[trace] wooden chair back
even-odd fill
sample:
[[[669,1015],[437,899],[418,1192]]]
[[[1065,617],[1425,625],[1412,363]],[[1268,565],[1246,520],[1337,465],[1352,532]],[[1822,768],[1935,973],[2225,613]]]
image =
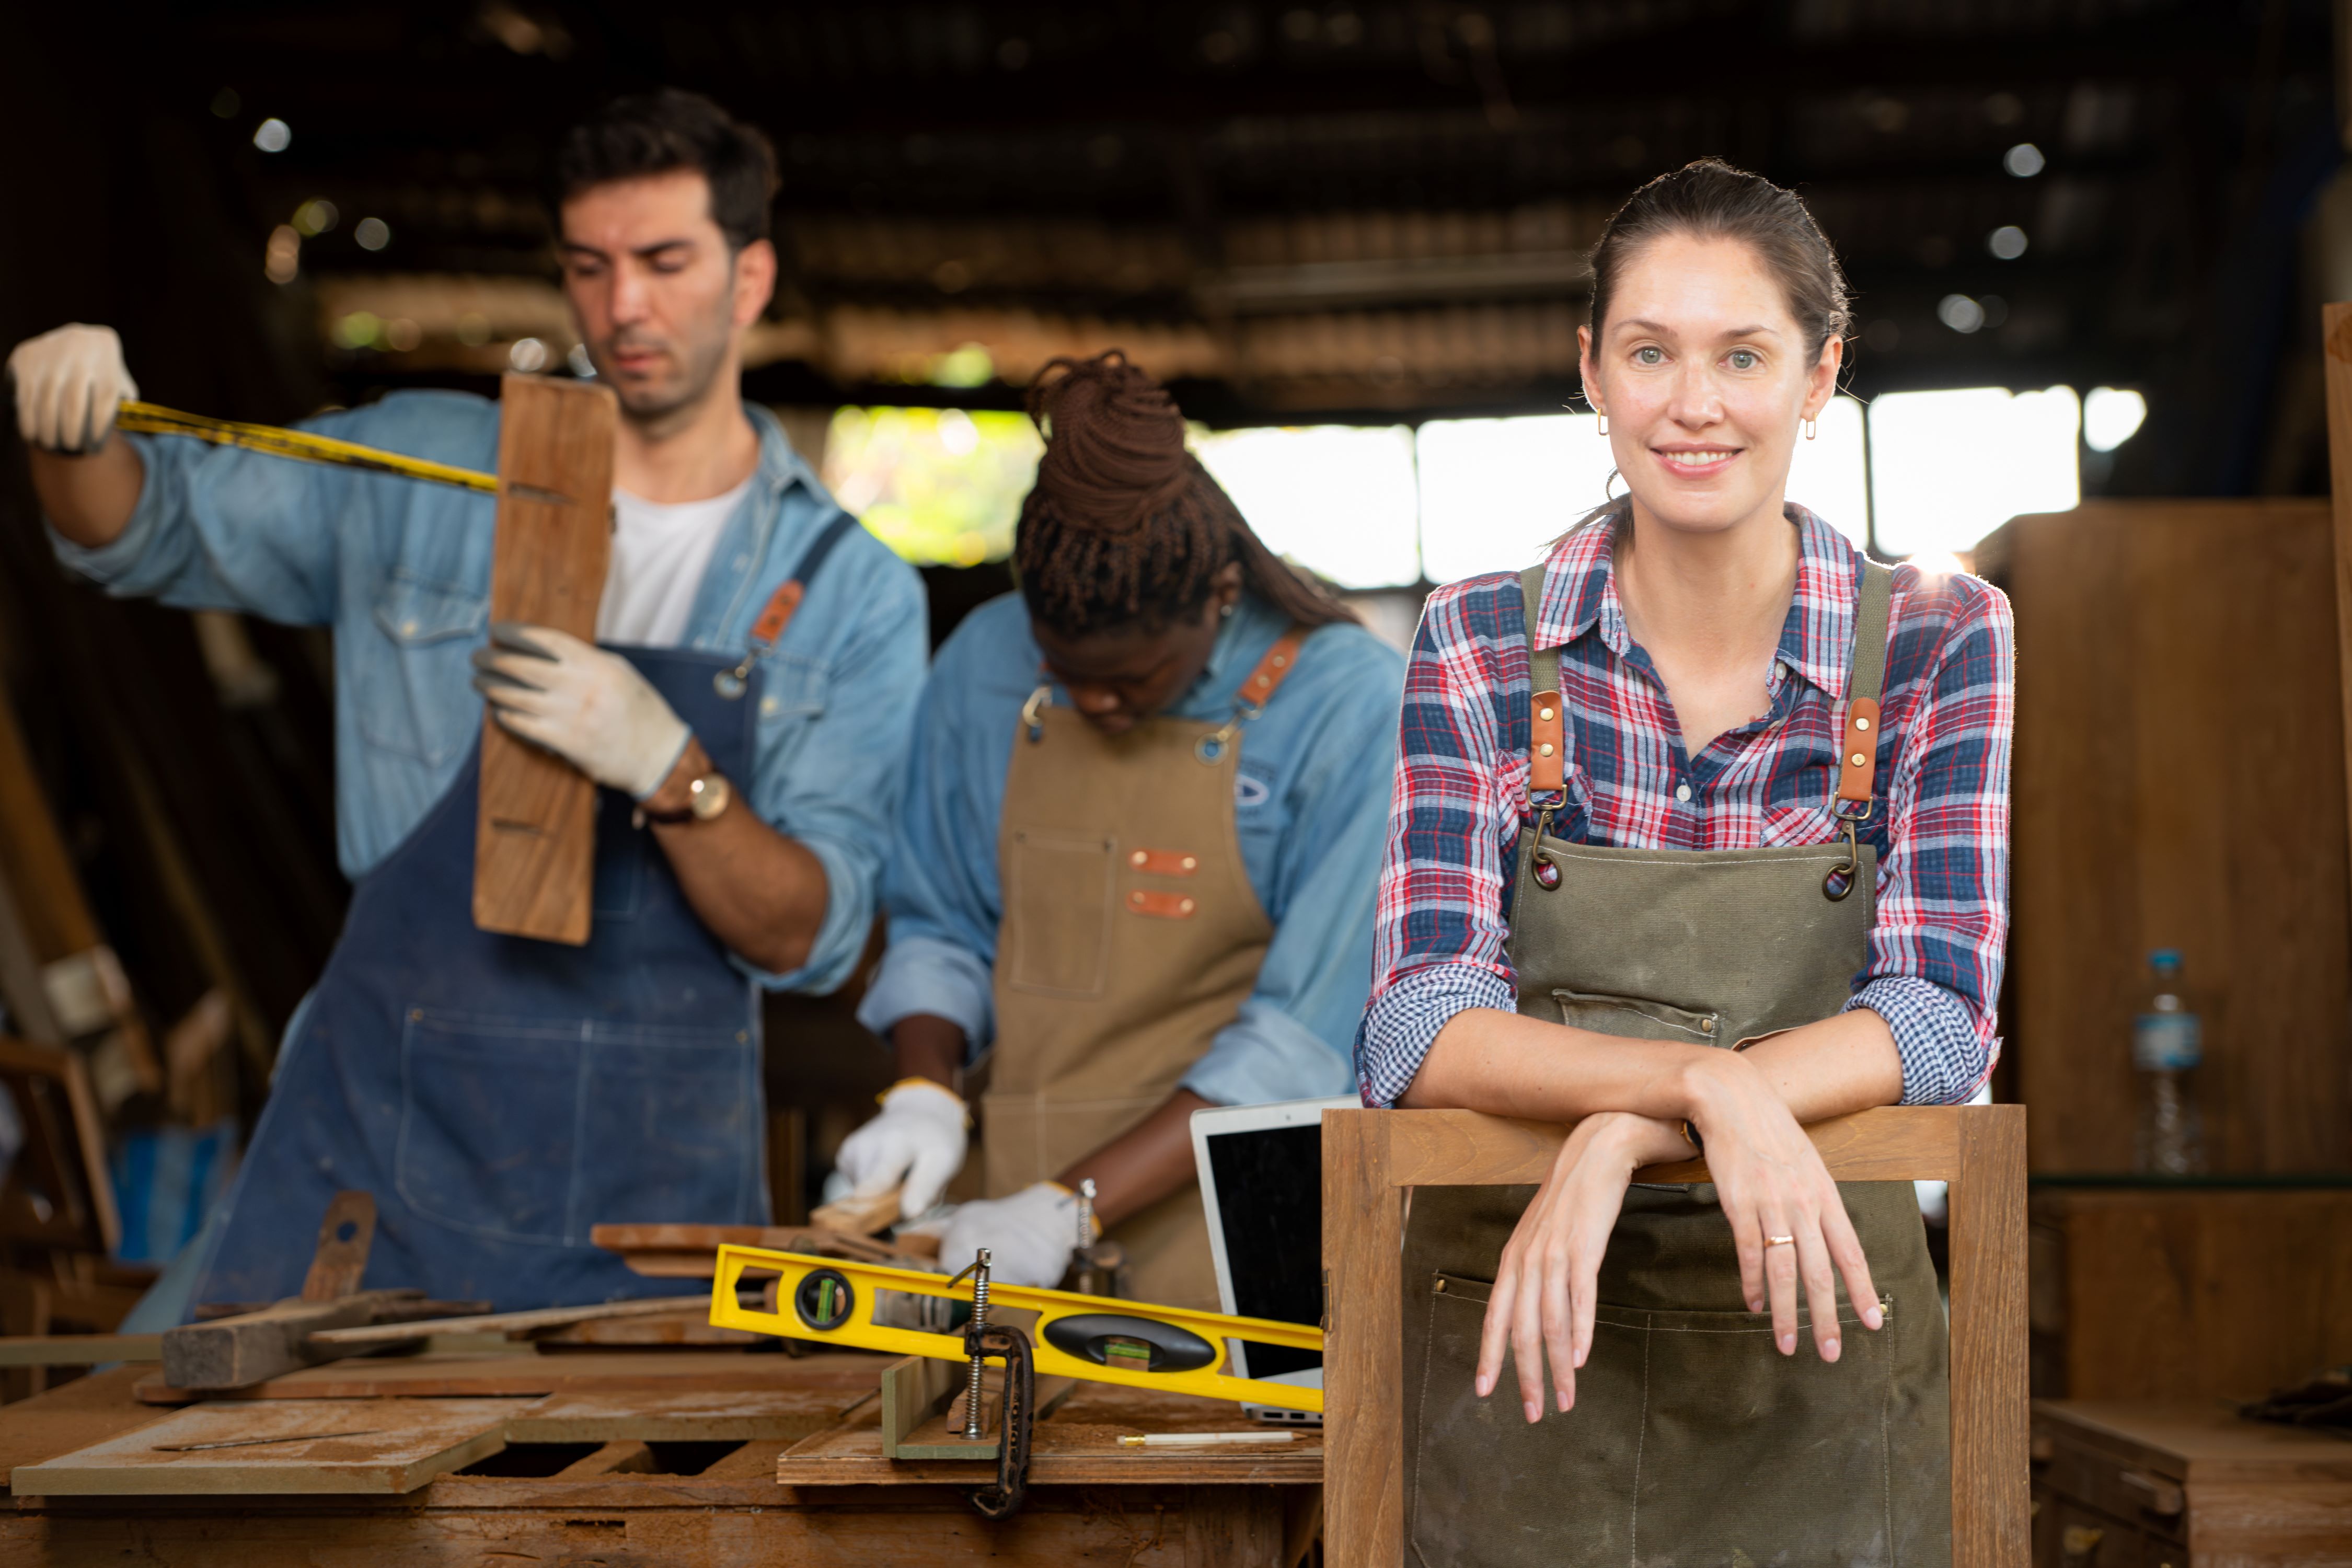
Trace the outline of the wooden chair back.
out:
[[[1403,1411],[1394,1394],[1402,1352],[1402,1256],[1406,1190],[1416,1185],[1517,1184],[1543,1180],[1567,1129],[1468,1111],[1326,1110],[1323,1120],[1323,1240],[1327,1279],[1325,1493],[1327,1560],[1353,1568],[1395,1568],[1404,1561]],[[1949,1184],[1950,1399],[1954,1568],[2027,1568],[2030,1552],[2025,1111],[2023,1106],[1886,1107],[1832,1120],[1808,1129],[1832,1175],[1842,1181],[1940,1180]],[[1639,1181],[1706,1181],[1703,1161],[1637,1172]]]

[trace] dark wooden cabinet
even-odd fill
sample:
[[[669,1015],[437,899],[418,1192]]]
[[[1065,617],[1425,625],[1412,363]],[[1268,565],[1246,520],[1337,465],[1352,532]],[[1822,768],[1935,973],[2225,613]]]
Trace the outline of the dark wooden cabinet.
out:
[[[2153,947],[2179,948],[2206,1016],[2207,1062],[2200,1086],[2215,1172],[2284,1174],[2352,1171],[2352,923],[2347,922],[2345,774],[2333,542],[2328,504],[2319,500],[2093,501],[2070,513],[2016,518],[1979,547],[1979,568],[2011,596],[2017,626],[2017,731],[2013,762],[2012,934],[2005,1025],[2012,1064],[2004,1079],[2030,1110],[2029,1152],[2035,1173],[2128,1172],[2137,1093],[2128,1035]]]
[[[2029,1205],[2033,1383],[2037,1395],[2097,1399],[2189,1397],[2244,1401],[2302,1380],[2322,1366],[2352,1363],[2352,1183],[2334,1187],[2245,1186],[2238,1188],[2061,1185],[2045,1179],[2032,1189]]]

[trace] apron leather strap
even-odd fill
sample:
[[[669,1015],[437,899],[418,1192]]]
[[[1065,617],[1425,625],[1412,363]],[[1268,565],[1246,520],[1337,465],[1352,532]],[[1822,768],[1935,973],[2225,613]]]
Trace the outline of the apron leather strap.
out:
[[[835,518],[814,540],[789,576],[772,595],[751,628],[749,647],[740,664],[730,673],[738,695],[758,658],[779,641],[806,595],[806,585],[838,542],[857,521],[845,511]]]
[[[1275,642],[1240,687],[1236,694],[1236,700],[1255,709],[1263,709],[1296,666],[1297,653],[1308,628],[1294,625]]]
[[[1857,609],[1848,679],[1848,701],[1832,812],[1842,816],[1866,816],[1873,795],[1882,691],[1891,610],[1892,571],[1866,559]],[[1526,569],[1520,578],[1525,631],[1529,648],[1531,693],[1528,796],[1555,793],[1564,788],[1564,718],[1559,689],[1558,647],[1538,646],[1536,629],[1549,563],[1539,563]]]
[[[1536,634],[1549,562],[1540,562],[1526,569],[1520,576],[1525,632],[1529,649],[1531,691],[1528,796],[1563,791],[1565,761],[1564,716],[1559,689],[1558,647],[1538,647]]]
[[[845,512],[836,516],[814,542],[788,578],[774,593],[751,628],[751,640],[761,649],[773,646],[785,630],[805,594],[806,586],[837,543],[856,523],[856,519]]]
[[[1891,607],[1892,570],[1877,563],[1865,560],[1855,618],[1854,636],[1847,682],[1847,712],[1841,738],[1840,765],[1831,810],[1841,818],[1865,819],[1870,813],[1880,727],[1880,708]]]

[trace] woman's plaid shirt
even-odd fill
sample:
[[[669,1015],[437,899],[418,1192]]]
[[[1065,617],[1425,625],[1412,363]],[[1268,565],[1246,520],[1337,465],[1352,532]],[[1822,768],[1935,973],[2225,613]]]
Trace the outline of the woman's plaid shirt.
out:
[[[2006,937],[2010,760],[2014,720],[2012,617],[2005,597],[1976,577],[1926,575],[1906,565],[1895,573],[1874,814],[1861,836],[1878,851],[1875,920],[1848,1007],[1870,1007],[1887,1022],[1902,1058],[1906,1103],[1958,1103],[1982,1085],[1999,1054],[1994,1018]],[[1688,758],[1662,682],[1645,651],[1631,640],[1613,576],[1611,522],[1579,530],[1553,548],[1538,626],[1544,643],[1559,645],[1567,724],[1566,796],[1553,830],[1568,841],[1630,847],[1722,850],[1825,842],[1835,836],[1828,810],[1864,556],[1824,521],[1790,505],[1801,545],[1795,591],[1768,683],[1769,711]],[[1506,951],[1511,855],[1533,813],[1526,797],[1531,678],[1517,577],[1492,574],[1442,587],[1428,598],[1407,673],[1386,862],[1381,881],[1372,994],[1356,1047],[1360,1095],[1368,1106],[1391,1105],[1410,1083],[1442,1026],[1465,1008],[1515,1009],[1517,987]]]

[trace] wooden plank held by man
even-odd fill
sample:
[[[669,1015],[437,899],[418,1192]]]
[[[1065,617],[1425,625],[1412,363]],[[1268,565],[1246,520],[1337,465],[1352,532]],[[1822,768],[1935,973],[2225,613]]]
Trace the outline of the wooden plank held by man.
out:
[[[491,619],[552,627],[593,642],[609,562],[616,401],[610,389],[590,383],[509,374],[502,378],[499,494],[491,584]],[[504,731],[487,711],[483,719],[473,916],[479,929],[581,946],[589,936],[593,893],[595,785],[571,763]]]

